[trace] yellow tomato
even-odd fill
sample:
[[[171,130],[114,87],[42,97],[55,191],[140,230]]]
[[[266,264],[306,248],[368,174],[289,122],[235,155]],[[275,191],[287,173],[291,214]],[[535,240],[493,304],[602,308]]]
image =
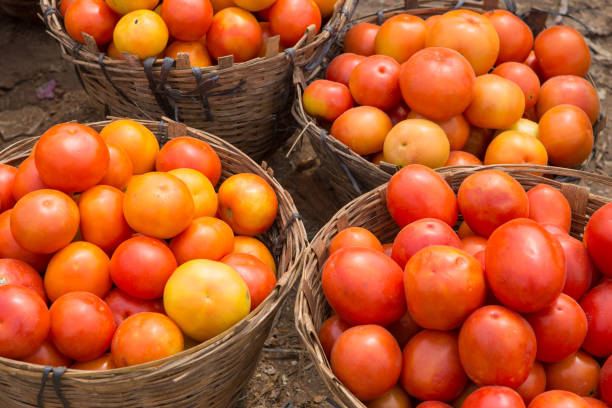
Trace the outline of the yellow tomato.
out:
[[[124,15],[119,21],[116,26],[113,35],[113,40],[119,52],[127,52],[136,55],[142,59],[156,56],[164,50],[167,44],[169,35],[167,26],[161,16],[150,10],[137,10]]]
[[[100,135],[106,141],[118,145],[124,149],[128,155],[133,165],[133,174],[140,174],[154,170],[156,158],[159,151],[159,144],[155,136],[150,130],[140,123],[128,119],[124,119],[111,122],[101,130]]]
[[[116,12],[122,15],[126,14],[132,11],[143,9],[147,9],[151,10],[155,8],[159,1],[160,0],[106,0],[107,5]]]
[[[167,172],[178,178],[186,184],[192,196],[195,207],[193,219],[205,216],[214,217],[216,213],[218,204],[217,195],[212,184],[209,179],[200,172],[196,170],[188,168],[180,168]]]

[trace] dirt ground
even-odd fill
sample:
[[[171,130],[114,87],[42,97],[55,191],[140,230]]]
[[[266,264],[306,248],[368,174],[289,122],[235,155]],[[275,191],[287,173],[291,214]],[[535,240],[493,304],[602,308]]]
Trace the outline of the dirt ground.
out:
[[[0,144],[6,144],[19,137],[38,134],[54,124],[71,120],[82,122],[104,120],[102,109],[91,104],[87,96],[80,87],[72,66],[61,60],[57,44],[44,31],[41,23],[26,23],[0,15],[0,137]],[[277,324],[264,349],[256,371],[237,406],[244,407],[281,407],[285,408],[328,407],[335,406],[301,344],[293,323],[293,295],[285,305]],[[312,150],[305,144],[287,160],[285,156],[291,144],[290,140],[267,158],[278,179],[291,193],[303,217],[310,238],[340,205],[317,171],[319,164]],[[564,19],[564,24],[572,25],[585,34],[593,56],[591,72],[603,102],[601,110],[609,119],[612,115],[612,7],[608,0],[569,0],[569,9],[572,15],[588,25],[588,32],[579,24],[569,19]],[[588,171],[612,175],[612,132],[609,126],[599,135],[595,157],[588,163]],[[389,5],[389,0],[379,1],[362,0],[356,13],[366,14],[380,7]],[[559,10],[559,0],[542,0],[533,5],[545,10]],[[606,190],[593,186],[593,192],[604,195],[612,196],[612,189]],[[533,4],[524,0],[518,2],[519,11],[525,11]],[[53,80],[55,84],[54,92],[44,92],[53,86]],[[549,23],[555,18],[549,16]]]

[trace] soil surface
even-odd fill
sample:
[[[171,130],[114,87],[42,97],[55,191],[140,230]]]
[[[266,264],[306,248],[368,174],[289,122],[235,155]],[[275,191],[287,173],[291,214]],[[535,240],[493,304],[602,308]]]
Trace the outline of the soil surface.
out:
[[[94,106],[81,88],[71,65],[61,59],[56,41],[45,33],[43,25],[39,22],[27,23],[0,15],[0,53],[2,57],[0,64],[0,144],[6,144],[20,137],[39,134],[52,125],[67,121],[91,122],[105,119],[101,107]],[[294,290],[283,309],[263,352],[255,373],[238,403],[239,407],[329,407],[336,406],[304,349],[294,328],[293,313]],[[307,142],[300,144],[287,159],[286,155],[293,142],[293,137],[265,159],[275,171],[276,176],[292,195],[303,217],[310,239],[341,205],[317,170],[321,164]],[[601,111],[610,119],[612,114],[612,7],[607,0],[576,1],[569,0],[570,15],[587,24],[588,30],[576,21],[565,18],[562,23],[574,26],[585,34],[593,56],[591,71],[602,101]],[[609,125],[599,136],[595,155],[586,168],[590,171],[612,176],[612,132]],[[362,0],[356,14],[363,15],[393,4],[389,0],[377,1]],[[542,0],[537,3],[539,9],[556,11],[560,9],[560,0]],[[612,190],[593,186],[594,193],[611,196]],[[526,11],[533,3],[518,0],[519,12]],[[549,24],[555,19],[551,15]]]

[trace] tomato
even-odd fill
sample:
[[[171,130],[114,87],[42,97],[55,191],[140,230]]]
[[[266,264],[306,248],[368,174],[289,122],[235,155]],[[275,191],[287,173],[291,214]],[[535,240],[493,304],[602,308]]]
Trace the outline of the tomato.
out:
[[[109,165],[106,173],[99,183],[100,184],[112,186],[121,189],[126,186],[133,174],[133,165],[126,151],[121,146],[111,143],[107,143],[107,147],[109,151]]]
[[[474,236],[477,234],[473,232],[469,226],[466,221],[462,221],[457,231],[458,237],[461,239],[463,239],[470,236]]]
[[[409,340],[417,333],[422,329],[419,327],[411,316],[409,312],[406,312],[399,320],[387,326],[387,330],[394,336],[399,345],[402,350]]]
[[[187,42],[178,40],[175,40],[167,46],[164,56],[177,59],[179,53],[183,53],[188,54],[191,67],[207,67],[213,65],[211,58],[205,45],[198,41],[191,41]]]
[[[334,375],[358,398],[365,401],[374,399],[389,391],[399,379],[402,366],[402,353],[393,336],[385,329],[376,325],[365,325],[350,328],[340,335],[332,349],[331,358],[331,365]]]
[[[570,75],[585,76],[588,72],[590,66],[591,58],[590,52],[584,39],[580,33],[572,27],[559,25],[550,27],[541,32],[535,39],[534,48],[535,55],[544,78],[548,78],[560,75]]]
[[[235,253],[236,254],[230,254],[221,259],[222,262],[234,268],[245,282],[248,286],[251,298],[251,311],[253,310],[267,298],[273,290],[276,284],[276,277],[271,269],[265,264],[257,258],[252,255]]]
[[[591,286],[593,282],[594,268],[587,251],[582,242],[568,235],[563,231],[551,231],[549,224],[544,226],[560,243],[564,252],[566,261],[566,280],[563,292],[575,299],[579,300]]]
[[[20,359],[31,355],[39,349],[47,337],[49,331],[50,319],[49,312],[45,303],[37,292],[27,287],[11,284],[0,285],[0,330],[0,356],[13,359]]]
[[[449,166],[456,166],[477,165],[482,165],[482,161],[472,154],[462,151],[456,151],[450,150],[449,157],[447,161],[444,165],[444,167]]]
[[[114,362],[110,353],[107,353],[96,359],[90,361],[84,362],[74,362],[70,367],[71,369],[80,370],[88,370],[99,371],[108,370],[112,369],[117,368]]]
[[[181,329],[188,336],[200,342],[207,340],[225,331],[249,314],[251,302],[248,287],[241,277],[232,267],[216,261],[198,259],[187,262],[177,268],[168,281],[164,290],[164,307],[168,315]]]
[[[122,147],[128,155],[133,165],[133,174],[141,174],[153,170],[155,166],[156,157],[159,151],[159,144],[154,134],[142,124],[128,119],[114,121],[107,125],[100,131],[100,135],[107,143],[111,143]],[[161,171],[167,171],[168,169]]]
[[[588,407],[586,408],[608,408],[608,405],[599,399],[587,397],[582,397],[585,402],[587,402]]]
[[[399,319],[407,311],[402,287],[403,273],[400,267],[391,259],[379,251],[368,248],[351,247],[339,250],[329,257],[324,266],[321,280],[324,293],[329,303],[339,317],[350,325],[367,324],[374,324],[387,325]]]
[[[542,225],[547,224],[551,224],[557,226],[567,233],[570,233],[571,221],[571,208],[568,201],[562,193],[557,189],[545,184],[539,184],[527,191],[527,195],[529,202],[529,218],[530,218]]]
[[[612,375],[612,359],[607,358],[601,369],[600,374],[600,381],[599,383],[601,395],[601,399],[607,403],[605,404],[612,404]]]
[[[117,59],[124,59],[122,54],[117,50],[115,43],[111,41],[108,46],[106,52],[106,56],[110,58]],[[111,167],[110,164],[109,167]]]
[[[233,2],[237,6],[241,8],[252,12],[264,10],[270,7],[274,4],[274,0],[237,0]],[[215,7],[215,13],[218,13],[220,10]],[[228,7],[224,7],[224,9]]]
[[[477,390],[468,396],[462,406],[462,408],[487,408],[491,407],[500,408],[525,408],[525,405],[520,395],[513,389],[503,386],[487,386]]]
[[[525,404],[529,404],[536,396],[542,393],[546,390],[547,382],[547,377],[543,366],[539,361],[535,361],[527,379],[519,387],[515,388],[518,394],[522,397]]]
[[[609,250],[612,245],[612,203],[608,203],[593,213],[588,222],[584,232],[584,243],[588,251],[590,257],[596,267],[606,276],[612,276],[612,251]]]
[[[221,176],[221,162],[217,154],[207,142],[191,137],[178,137],[167,142],[160,151],[155,163],[156,171],[165,172],[179,168],[190,168],[198,171],[205,175],[215,187]]]
[[[384,254],[390,257],[391,257],[392,251],[393,243],[387,243],[382,245],[383,251]]]
[[[536,138],[538,138],[539,134],[538,123],[524,117],[523,117],[514,124],[505,130],[512,130],[521,132]],[[499,129],[496,134],[500,133]]]
[[[166,239],[175,236],[188,227],[192,220],[195,209],[192,196],[186,185],[178,178],[168,173],[158,172],[152,172],[133,177],[129,183],[123,201],[123,212],[128,225],[136,231],[155,238]]]
[[[586,315],[588,323],[588,328],[587,335],[582,347],[587,352],[597,357],[606,357],[612,354],[612,321],[609,317],[609,311],[612,306],[612,281],[606,280],[593,288],[581,299],[580,304]]]
[[[518,314],[501,306],[492,305],[480,308],[470,315],[461,328],[459,335],[459,351],[461,362],[468,376],[478,385],[502,385],[514,388],[520,386],[528,377],[536,355],[536,338],[534,332],[525,319]]]
[[[113,35],[113,30],[119,18],[119,17],[107,4],[104,0],[75,0],[66,11],[64,17],[65,27],[68,34],[75,40],[81,43],[85,43],[82,33],[88,34],[93,37],[98,47],[101,47],[111,42]]]
[[[51,366],[56,367],[61,366],[68,367],[72,361],[72,360],[61,354],[50,340],[46,339],[38,349],[32,354],[20,360],[32,364],[36,364],[46,366]]]
[[[314,34],[318,33],[321,26],[321,13],[316,3],[311,0],[277,0],[271,8],[269,17],[270,27],[273,34],[280,36],[280,43],[286,47],[293,47],[302,37],[305,33],[307,28],[311,25],[315,25]]]
[[[453,408],[461,408],[466,399],[475,391],[480,388],[476,385],[468,380],[468,384],[457,398],[451,403]],[[447,408],[447,405],[434,405],[427,408]],[[442,402],[438,404],[443,404]]]
[[[524,94],[525,102],[525,109],[528,109],[534,106],[538,100],[540,89],[540,81],[537,75],[530,67],[525,64],[517,62],[506,62],[496,67],[491,73],[500,76],[513,82],[519,86]]]
[[[385,112],[377,108],[369,106],[359,106],[347,110],[335,120],[331,128],[331,135],[346,145],[357,154],[364,155],[376,153],[382,150],[385,139],[392,127],[391,121]]]
[[[391,108],[399,103],[401,95],[398,81],[399,79],[400,65],[393,58],[383,55],[374,55],[367,58],[353,69],[349,81],[349,85],[350,91],[353,97],[358,104],[371,106],[386,110]]]
[[[349,86],[349,80],[351,74],[357,65],[365,60],[365,57],[357,54],[347,52],[339,55],[332,60],[327,67],[325,78],[330,81],[336,82]]]
[[[430,400],[451,401],[459,395],[467,383],[467,377],[460,363],[457,341],[458,337],[456,333],[424,330],[414,336],[403,349],[402,371],[400,381],[403,388],[411,395],[421,400]]]
[[[442,167],[447,160],[450,151],[450,147],[448,139],[442,128],[434,122],[423,119],[408,119],[395,125],[387,135],[384,142],[383,149],[383,154],[385,161],[401,166],[405,166],[411,164],[421,164],[433,168]]]
[[[326,80],[316,80],[305,88],[303,96],[303,102],[306,112],[310,115],[328,120],[333,121],[344,112],[353,107],[353,101],[351,93],[346,85]]]
[[[183,336],[177,325],[168,317],[159,313],[143,312],[131,316],[126,319],[117,327],[111,343],[111,355],[116,366],[120,368],[144,363],[161,359],[182,352],[184,345]]]
[[[137,10],[124,15],[119,21],[115,27],[113,34],[113,41],[119,53],[127,52],[135,55],[141,59],[145,59],[151,57],[156,57],[163,52],[168,42],[169,36],[166,21],[156,13],[150,10]]]
[[[447,120],[441,121],[433,121],[440,126],[447,136],[450,146],[450,150],[461,150],[464,146],[469,136],[470,130],[470,125],[462,115],[457,115]],[[423,116],[413,111],[406,116],[410,119],[428,119]]]
[[[224,181],[218,190],[219,210],[219,218],[228,223],[235,234],[250,235],[258,235],[268,230],[276,218],[278,207],[278,201],[275,192],[265,179],[257,175],[248,173],[240,173],[232,176]]]
[[[595,89],[590,82],[581,77],[573,75],[562,75],[548,79],[542,86],[540,98],[538,99],[537,110],[538,116],[540,117],[553,107],[562,104],[570,104],[581,108],[588,116],[593,125],[597,120],[599,113],[599,97]]]
[[[402,388],[396,385],[390,390],[381,396],[373,400],[369,401],[366,405],[367,408],[411,408],[410,398]]]
[[[374,50],[375,54],[384,55],[391,57],[401,64],[410,58],[416,52],[424,48],[427,29],[424,20],[417,16],[403,13],[394,16],[385,21],[380,27],[375,38],[375,45]]]
[[[164,313],[163,304],[162,299],[147,300],[139,299],[131,296],[119,289],[115,288],[109,292],[107,296],[104,299],[113,314],[114,320],[117,325],[120,325],[123,320],[134,314],[142,312],[149,312]]]
[[[370,56],[375,54],[375,40],[380,28],[378,25],[369,23],[358,23],[347,32],[344,39],[344,53],[353,53],[364,56]]]
[[[529,408],[588,408],[588,404],[579,396],[570,392],[559,390],[548,391],[539,395],[529,404]]]
[[[56,190],[44,189],[30,192],[20,199],[12,210],[10,216],[10,228],[16,242],[23,248],[28,251],[45,254],[55,252],[70,243],[76,234],[79,226],[79,213],[77,205],[69,196]]]
[[[511,130],[507,130],[496,136],[487,148],[484,160],[484,165],[503,164],[509,163],[512,164],[521,164],[546,165],[548,161],[548,155],[545,147],[536,137],[517,131]]]
[[[393,244],[392,255],[393,260],[397,262],[400,267],[404,268],[412,256],[422,249],[434,245],[445,245],[457,248],[461,248],[461,242],[452,228],[447,224],[439,219],[431,218],[424,218],[413,222],[402,228],[396,236]]]
[[[406,106],[404,102],[400,101],[397,105],[386,112],[391,120],[393,126],[400,122],[408,118],[410,111],[408,107]]]
[[[4,211],[8,209],[12,208],[16,201],[13,195],[13,187],[15,178],[17,171],[15,167],[8,165],[4,164],[0,164],[0,211]]]
[[[534,38],[529,26],[516,15],[506,10],[497,9],[485,13],[484,16],[488,18],[498,35],[500,42],[500,47],[496,62],[496,66],[509,61],[516,61],[521,62],[525,60],[529,54],[533,46]]]
[[[168,173],[178,178],[186,184],[191,194],[194,204],[194,218],[205,216],[213,216],[216,214],[218,203],[217,195],[212,184],[208,178],[198,171],[188,168],[181,168],[179,169],[170,170]]]
[[[412,222],[424,218],[436,218],[445,222],[451,227],[455,225],[458,215],[457,199],[453,191],[444,179],[436,172],[422,165],[411,165],[405,167],[392,176],[388,184],[386,194],[387,209],[392,217],[399,226],[403,227]]]
[[[13,182],[12,193],[15,200],[18,200],[28,193],[33,191],[43,189],[47,187],[40,178],[38,170],[35,163],[34,157],[30,156],[22,162],[18,168]]]
[[[332,240],[329,246],[329,256],[341,248],[356,247],[369,248],[380,251],[384,251],[382,245],[376,236],[366,229],[361,227],[349,227],[339,232]]]
[[[43,285],[43,280],[36,270],[26,262],[16,259],[2,258],[0,261],[0,286],[8,284],[21,286],[29,288],[35,291],[45,303],[47,299]]]
[[[597,361],[585,352],[581,351],[577,351],[558,362],[546,365],[546,370],[547,388],[553,390],[562,390],[569,391],[581,396],[594,396],[598,394],[600,374],[600,367]]]
[[[132,11],[142,9],[153,9],[158,5],[158,0],[128,0],[130,1],[122,0],[106,0],[107,3],[112,10],[119,14],[126,14]]]
[[[25,262],[34,268],[39,272],[44,272],[50,256],[49,255],[37,254],[26,250],[19,245],[15,240],[10,227],[10,217],[13,210],[8,210],[0,214],[0,258],[10,258],[19,260]]]
[[[473,256],[477,253],[486,249],[487,244],[488,240],[486,238],[478,236],[470,236],[461,239],[461,249]]]
[[[451,406],[442,402],[436,401],[425,401],[416,406],[416,408],[452,408]]]
[[[164,242],[146,236],[136,236],[121,243],[114,252],[110,261],[110,275],[115,285],[128,294],[139,299],[154,299],[162,296],[165,284],[177,267],[177,262],[174,255]]]
[[[169,34],[174,38],[183,41],[197,41],[208,31],[211,26],[213,19],[213,8],[210,0],[167,0],[162,3],[161,17],[167,25]]]
[[[64,1],[60,1],[60,14],[63,16],[61,17],[65,17],[65,14],[69,6],[73,4],[76,0],[62,0]]]
[[[402,64],[399,77],[401,93],[405,102],[411,109],[428,118],[435,120],[447,120],[462,113],[470,104],[474,94],[475,74],[467,59],[456,51],[447,48],[435,47],[430,47],[417,52],[411,56],[409,60]]]
[[[253,237],[245,236],[234,236],[234,247],[231,253],[243,253],[250,254],[259,259],[270,267],[275,274],[276,272],[276,266],[274,258],[266,246],[260,241]]]
[[[341,334],[345,331],[351,327],[351,326],[342,320],[341,320],[339,316],[334,314],[323,323],[320,328],[318,334],[319,340],[326,355],[329,360],[331,355],[331,351],[336,341]]]
[[[501,129],[505,129],[511,126],[520,119],[523,115],[525,107],[525,97],[520,87],[513,82],[497,75],[489,74],[476,77],[474,88],[474,97],[464,114],[466,118],[472,125],[484,128]]]
[[[468,225],[476,234],[487,237],[499,226],[515,218],[528,217],[528,198],[520,183],[504,172],[497,170],[484,170],[468,176],[460,185],[457,196],[460,211]]]
[[[462,150],[471,154],[481,159],[483,158],[487,147],[493,138],[493,132],[489,129],[479,128],[475,127],[471,127],[469,135],[465,145]]]
[[[34,155],[35,163],[41,179],[47,186],[66,192],[84,191],[101,181],[108,169],[110,158],[109,150],[104,141],[97,132],[88,126],[75,123],[63,123],[50,128],[40,137]]]
[[[446,47],[460,52],[469,62],[477,75],[485,74],[490,71],[497,59],[500,48],[500,39],[494,27],[488,18],[475,12],[464,9],[448,11],[438,19],[428,31],[426,39],[426,47]]]
[[[217,59],[223,56],[232,55],[235,62],[244,62],[256,57],[262,45],[262,30],[254,15],[243,9],[236,7],[230,7],[222,10],[214,15],[211,26],[206,35],[206,43],[208,50],[213,58]]]

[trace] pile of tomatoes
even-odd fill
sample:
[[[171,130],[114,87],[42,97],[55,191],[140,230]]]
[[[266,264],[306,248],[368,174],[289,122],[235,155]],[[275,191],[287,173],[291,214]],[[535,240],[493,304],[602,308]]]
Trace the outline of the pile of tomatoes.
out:
[[[232,55],[236,63],[265,56],[267,39],[274,36],[280,36],[280,49],[294,46],[312,24],[318,33],[322,19],[332,15],[336,0],[243,0],[162,0],[105,0],[61,0],[60,11],[64,18],[66,30],[70,36],[78,42],[85,43],[84,32],[94,38],[98,49],[105,50],[110,58],[123,59],[123,53],[135,55],[142,59],[150,57],[170,57],[176,59],[179,53],[188,54],[191,66],[205,67],[214,65],[217,58]]]
[[[31,155],[17,167],[0,164],[0,341],[0,356],[37,364],[93,370],[130,366],[164,358],[218,335],[245,317],[271,293],[276,283],[276,266],[270,251],[255,236],[266,231],[276,219],[278,203],[274,190],[262,177],[249,173],[236,174],[223,181],[216,192],[215,188],[221,177],[221,160],[211,146],[202,140],[186,136],[171,139],[161,149],[154,134],[141,124],[130,120],[119,120],[110,123],[98,133],[88,125],[65,123],[51,127],[38,140]]]
[[[569,26],[554,26],[542,31],[535,40],[532,31],[521,19],[506,10],[494,10],[483,14],[461,9],[423,19],[409,14],[398,14],[381,24],[359,23],[347,32],[344,43],[344,53],[333,59],[327,68],[325,79],[313,81],[304,91],[303,104],[306,112],[320,120],[320,125],[329,129],[332,135],[355,152],[377,164],[383,161],[397,165],[422,164],[432,168],[454,165],[515,163],[575,167],[588,158],[594,144],[593,127],[600,113],[597,90],[583,77],[588,73],[591,56],[585,41],[579,32]]]
[[[320,327],[319,338],[336,377],[370,408],[410,408],[410,397],[422,402],[418,408],[475,408],[606,408],[612,401],[612,280],[612,202],[594,212],[584,231],[583,242],[569,235],[571,220],[570,205],[562,193],[549,185],[539,184],[527,191],[506,172],[491,169],[472,173],[460,185],[457,196],[441,176],[423,165],[408,165],[392,177],[386,190],[386,208],[401,229],[392,243],[384,245],[368,230],[356,226],[340,231],[329,244],[329,256],[322,270],[322,289],[335,314]],[[464,219],[456,233],[454,229],[460,212]]]

